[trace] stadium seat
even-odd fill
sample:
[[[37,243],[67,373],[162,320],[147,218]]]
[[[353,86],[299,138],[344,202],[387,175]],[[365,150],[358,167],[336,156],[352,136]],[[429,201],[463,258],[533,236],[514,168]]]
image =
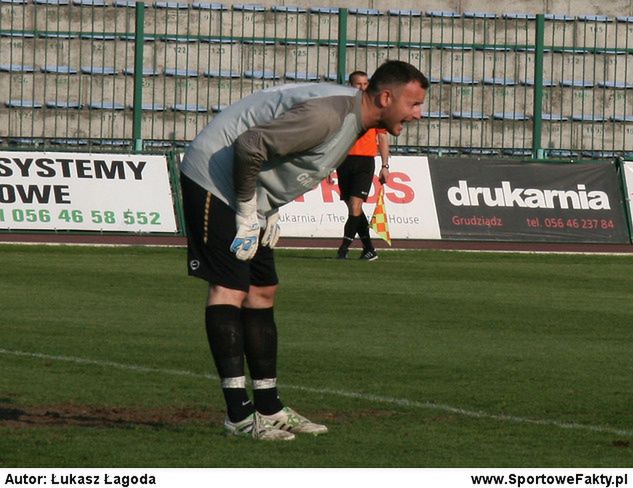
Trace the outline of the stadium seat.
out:
[[[349,13],[355,15],[376,16],[378,16],[382,14],[379,10],[371,8],[349,8]]]
[[[59,39],[75,39],[79,36],[76,34],[67,33],[49,32],[38,32],[38,37],[40,38]]]
[[[92,142],[97,145],[107,146],[114,147],[123,147],[128,146],[132,143],[128,140],[122,139],[96,139],[96,140]]]
[[[428,112],[422,113],[422,118],[435,119],[443,119],[450,118],[449,114],[445,112],[434,111],[430,111]]]
[[[558,83],[552,80],[546,79],[544,79],[542,83],[544,88],[545,87],[554,87],[558,86]],[[528,86],[534,86],[535,84],[534,80],[530,79],[526,79],[521,82],[521,84]]]
[[[49,65],[45,65],[40,68],[41,71],[45,73],[66,74],[77,74],[77,69],[67,66]]]
[[[464,12],[464,18],[486,19],[496,19],[498,14],[494,13],[482,12]]]
[[[211,105],[211,107],[210,108],[213,113],[218,113],[222,111],[228,107],[227,105],[219,104],[220,105],[216,104],[215,105]]]
[[[591,51],[588,49],[577,47],[564,46],[562,47],[556,47],[551,50],[552,52],[557,53],[569,54],[578,55],[591,54]]]
[[[206,42],[212,44],[237,44],[238,42],[237,40],[233,39],[224,38],[212,37],[203,37],[198,39],[199,42]]]
[[[442,155],[453,154],[459,154],[459,150],[457,149],[451,148],[435,147],[431,147],[426,150],[427,153],[434,154]]]
[[[597,84],[598,87],[603,88],[625,89],[628,89],[633,88],[633,84],[625,83],[627,82],[609,81],[602,81]]]
[[[519,112],[495,112],[493,115],[493,119],[497,120],[501,120],[522,121],[529,120],[529,116]]]
[[[198,40],[197,38],[191,37],[184,35],[180,36],[166,36],[159,38],[164,42],[190,43],[197,42]]]
[[[313,13],[324,14],[332,14],[336,15],[340,12],[338,7],[311,7],[309,11]]]
[[[503,13],[503,18],[507,19],[518,20],[533,20],[537,19],[535,14],[515,13],[505,13],[504,15]]]
[[[459,13],[450,11],[427,11],[426,14],[429,17],[436,17],[455,18],[459,18],[462,16]]]
[[[183,69],[169,68],[165,68],[164,71],[165,76],[184,77],[197,77],[199,73],[195,70]]]
[[[142,76],[157,76],[161,74],[161,71],[154,68],[148,67],[143,67],[142,74]],[[124,74],[133,76],[134,74],[134,68],[125,68],[123,71]]]
[[[212,78],[231,78],[236,79],[241,77],[241,74],[239,72],[231,70],[208,70],[203,73],[204,76]]]
[[[458,111],[453,111],[451,114],[453,118],[460,119],[483,120],[487,120],[490,118],[481,112]]]
[[[125,106],[121,104],[116,102],[102,101],[96,101],[89,104],[86,106],[90,109],[103,110],[124,110]]]
[[[140,108],[144,111],[148,111],[161,112],[165,111],[165,108],[162,104],[158,103],[143,103]],[[134,109],[133,105],[129,108]]]
[[[302,46],[315,46],[317,43],[314,41],[301,40],[293,39],[283,39],[279,41],[279,44],[283,45]]]
[[[75,5],[82,6],[103,7],[107,6],[106,2],[103,0],[73,0],[73,4]]]
[[[610,22],[611,18],[605,15],[581,15],[577,16],[578,21],[593,22]]]
[[[512,148],[507,148],[502,150],[503,154],[511,156],[528,157],[532,155],[532,150],[530,149]]]
[[[573,21],[574,21],[576,17],[563,14],[545,14],[544,16],[545,20],[551,20],[568,22]]]
[[[449,44],[445,44],[441,46],[441,49],[447,50],[458,51],[470,51],[474,50],[474,48],[470,46],[455,45]]]
[[[46,101],[45,104],[47,108],[60,109],[82,109],[82,104],[78,102],[70,101],[65,101],[55,100],[53,101]]]
[[[112,41],[116,39],[115,35],[106,34],[92,33],[83,33],[80,35],[80,39],[93,40]]]
[[[495,149],[479,148],[463,148],[462,147],[461,152],[465,154],[480,155],[495,155],[499,154],[499,151]]]
[[[391,16],[413,17],[419,17],[422,15],[420,11],[415,10],[401,9],[390,9],[386,12]]]
[[[289,80],[300,81],[318,81],[319,77],[316,73],[300,72],[289,71],[284,74],[285,78]]]
[[[569,118],[565,116],[559,114],[543,113],[542,112],[541,117],[543,121],[547,121],[556,122],[565,121],[569,120]]]
[[[275,12],[292,13],[306,13],[307,9],[303,7],[290,6],[280,5],[276,5],[271,8],[271,10]]]
[[[493,78],[487,77],[482,80],[483,84],[488,85],[514,86],[518,83],[514,80],[506,78],[492,77]]]
[[[173,144],[169,141],[159,140],[145,140],[144,142],[143,140],[144,147],[151,148],[168,148],[172,147]]]
[[[273,40],[269,39],[243,39],[241,44],[250,45],[274,45],[277,43]]]
[[[466,76],[456,77],[455,77],[446,76],[442,77],[442,82],[445,83],[450,84],[473,85],[478,84],[478,81]]]
[[[614,122],[633,122],[633,115],[615,115],[610,117],[610,120]]]
[[[256,12],[263,12],[267,10],[264,6],[257,4],[235,4],[232,6],[233,10],[239,11]]]
[[[633,23],[633,16],[619,16],[615,18],[618,22],[629,23]]]
[[[195,2],[193,3],[192,4],[192,8],[201,10],[224,11],[229,10],[228,6],[218,3],[209,3]]]
[[[599,114],[575,114],[577,115],[572,114],[571,118],[573,121],[584,122],[603,122],[608,120],[608,117],[605,117]]]
[[[11,64],[2,64],[0,67],[0,72],[4,72],[25,73],[33,73],[36,69],[32,66],[27,65]]]
[[[562,158],[574,158],[579,156],[580,155],[576,152],[568,150],[558,149],[548,149],[547,151],[546,149],[547,156],[551,157]]]
[[[136,0],[114,0],[113,4],[111,4],[115,7],[132,8],[134,8],[136,4]]]
[[[27,3],[27,0],[0,0],[0,4],[5,4],[22,5]]]
[[[36,146],[43,145],[45,141],[41,138],[25,137],[18,137],[9,139],[9,144],[14,145],[21,146],[28,145],[32,145]]]
[[[612,151],[606,151],[596,150],[594,151],[582,151],[582,156],[594,159],[615,159],[619,155]]]
[[[117,70],[113,67],[91,66],[82,66],[80,71],[84,74],[97,75],[113,75],[117,74]]]
[[[34,38],[35,36],[36,35],[31,32],[19,31],[0,31],[0,36],[5,37],[9,37],[26,38],[24,39],[30,38]]]
[[[252,79],[276,80],[280,79],[280,76],[275,73],[275,72],[267,70],[248,70],[243,73],[245,78]]]
[[[154,8],[163,9],[170,9],[185,10],[189,8],[189,4],[187,3],[175,2],[166,2],[160,1],[153,4]]]
[[[5,102],[5,105],[10,108],[42,108],[42,103],[26,99],[13,99]]]
[[[327,81],[336,82],[337,80],[337,74],[335,73],[328,73],[324,75],[324,80]]]
[[[55,145],[74,146],[83,146],[88,145],[88,140],[84,139],[78,139],[74,138],[66,139],[61,138],[51,139],[51,143]]]
[[[171,107],[172,111],[187,112],[204,113],[208,111],[207,108],[200,105],[194,104],[176,104]]]
[[[69,0],[33,0],[33,3],[37,5],[48,5],[65,6],[70,4]]]

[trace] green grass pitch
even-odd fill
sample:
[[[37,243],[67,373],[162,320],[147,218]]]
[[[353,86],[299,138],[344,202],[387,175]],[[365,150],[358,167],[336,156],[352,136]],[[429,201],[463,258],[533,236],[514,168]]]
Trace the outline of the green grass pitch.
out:
[[[327,423],[331,434],[318,438],[304,437],[283,445],[222,436],[223,403],[202,326],[207,285],[186,275],[183,248],[106,248],[2,245],[0,251],[0,467],[575,467],[631,467],[633,461],[633,261],[630,256],[559,255],[412,251],[384,252],[376,263],[333,260],[333,251],[281,250],[276,255],[281,282],[276,309],[280,340],[279,381],[283,401],[315,421]]]

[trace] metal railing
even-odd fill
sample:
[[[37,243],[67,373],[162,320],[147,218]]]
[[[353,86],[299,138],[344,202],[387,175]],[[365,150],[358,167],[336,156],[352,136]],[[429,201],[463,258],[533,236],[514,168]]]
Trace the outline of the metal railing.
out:
[[[93,150],[162,150],[186,145],[222,108],[259,89],[286,82],[344,82],[348,72],[359,68],[370,73],[386,59],[402,59],[419,67],[432,80],[423,120],[410,126],[392,143],[396,151],[574,157],[580,155],[603,157],[633,153],[633,77],[629,67],[633,59],[633,18],[547,16],[390,10],[277,7],[241,5],[158,3],[151,5],[120,0],[105,4],[100,0],[3,0],[0,4],[0,99],[1,109],[0,143],[5,146],[84,147]]]

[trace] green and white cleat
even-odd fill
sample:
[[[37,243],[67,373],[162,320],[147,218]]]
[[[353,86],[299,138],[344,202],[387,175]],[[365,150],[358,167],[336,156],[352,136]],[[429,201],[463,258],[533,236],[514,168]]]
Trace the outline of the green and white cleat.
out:
[[[328,429],[325,425],[314,423],[299,414],[289,407],[285,407],[277,413],[270,415],[260,415],[262,422],[274,429],[278,429],[296,434],[306,434],[319,435],[327,433]]]
[[[231,436],[250,437],[257,440],[276,441],[289,441],[295,439],[295,435],[291,432],[274,427],[267,421],[263,419],[259,413],[255,412],[239,422],[232,423],[227,416],[224,422],[224,431],[227,436]]]

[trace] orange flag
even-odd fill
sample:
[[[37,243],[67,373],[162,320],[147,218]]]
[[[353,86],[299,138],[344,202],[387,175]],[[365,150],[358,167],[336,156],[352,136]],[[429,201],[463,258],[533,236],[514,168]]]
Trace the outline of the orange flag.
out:
[[[375,208],[370,222],[370,226],[378,236],[385,240],[391,247],[391,239],[388,226],[388,220],[384,202],[384,184],[380,190]]]

